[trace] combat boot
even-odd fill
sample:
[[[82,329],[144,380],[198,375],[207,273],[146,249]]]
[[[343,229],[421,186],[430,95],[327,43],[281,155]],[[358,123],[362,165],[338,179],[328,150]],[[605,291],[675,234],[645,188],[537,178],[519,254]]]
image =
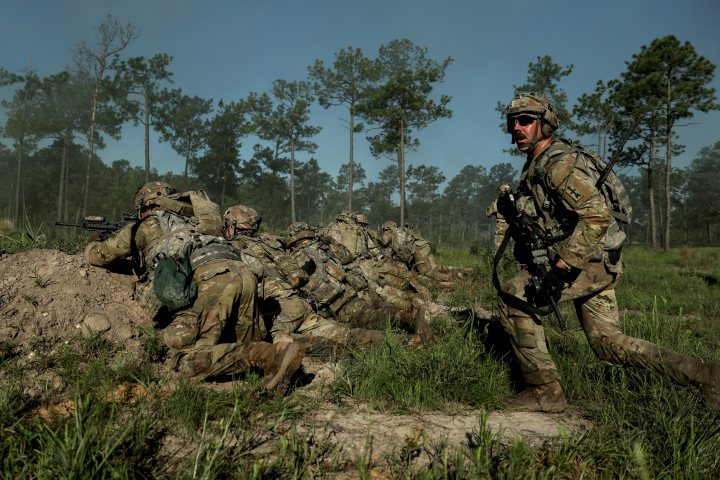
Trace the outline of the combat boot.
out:
[[[698,362],[695,366],[695,372],[691,382],[699,387],[710,404],[715,405],[720,404],[720,363],[714,362]]]
[[[304,345],[294,342],[284,342],[267,345],[257,344],[253,346],[248,353],[249,360],[251,365],[262,369],[264,373],[263,386],[267,391],[277,395],[280,395],[286,392],[290,384],[290,380],[293,375],[300,367],[305,351]]]
[[[559,383],[557,381],[543,385],[531,385],[516,395],[505,399],[507,405],[509,409],[514,410],[541,412],[561,412],[568,408],[568,406],[562,389]]]

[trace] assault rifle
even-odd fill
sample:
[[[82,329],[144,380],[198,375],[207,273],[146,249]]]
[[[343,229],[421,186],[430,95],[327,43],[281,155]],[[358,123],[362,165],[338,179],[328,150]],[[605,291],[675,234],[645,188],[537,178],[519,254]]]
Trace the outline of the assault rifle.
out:
[[[56,222],[55,225],[58,226],[75,227],[82,228],[86,230],[108,234],[115,232],[129,225],[132,225],[137,222],[138,218],[136,214],[122,213],[123,221],[119,222],[106,222],[105,217],[99,216],[87,216],[83,217],[82,223],[78,224],[74,223]]]
[[[510,208],[514,215],[505,216],[506,221],[510,224],[510,228],[516,233],[514,237],[519,248],[530,253],[532,261],[527,263],[531,276],[529,284],[530,296],[534,299],[544,299],[551,307],[558,320],[561,330],[567,330],[565,322],[558,307],[557,300],[560,296],[561,291],[557,285],[545,281],[548,273],[547,267],[550,263],[545,246],[562,240],[572,235],[572,230],[557,236],[547,236],[539,231],[540,227],[525,213],[519,214],[513,193],[509,191],[500,197],[506,209]],[[498,287],[498,291],[512,298],[503,298],[511,307],[515,307],[512,303],[518,304],[522,310],[528,310],[537,315],[543,315],[547,313],[530,304],[502,291]],[[504,248],[499,249],[500,253]]]

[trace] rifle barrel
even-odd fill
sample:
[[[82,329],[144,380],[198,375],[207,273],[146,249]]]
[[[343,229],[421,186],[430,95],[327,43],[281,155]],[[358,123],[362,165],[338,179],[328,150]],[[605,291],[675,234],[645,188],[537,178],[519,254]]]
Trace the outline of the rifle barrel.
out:
[[[641,118],[640,116],[634,118],[634,120],[615,153],[614,153],[605,170],[596,184],[596,188],[599,189],[606,180],[609,175],[623,148],[625,144],[629,139],[632,134],[640,122]]]

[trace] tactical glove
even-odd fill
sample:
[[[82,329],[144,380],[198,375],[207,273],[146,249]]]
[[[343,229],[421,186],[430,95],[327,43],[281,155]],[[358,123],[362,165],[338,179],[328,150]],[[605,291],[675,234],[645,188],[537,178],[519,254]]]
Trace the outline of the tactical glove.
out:
[[[99,232],[95,232],[88,238],[88,243],[95,242],[102,242],[108,240],[109,236],[107,234]]]

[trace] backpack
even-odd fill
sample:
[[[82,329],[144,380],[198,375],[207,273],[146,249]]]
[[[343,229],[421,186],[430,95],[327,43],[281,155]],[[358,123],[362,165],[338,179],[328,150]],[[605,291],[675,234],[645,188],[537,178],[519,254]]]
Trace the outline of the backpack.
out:
[[[614,171],[611,170],[605,181],[599,189],[603,196],[610,213],[614,219],[623,224],[629,224],[632,214],[632,208],[629,195],[626,189]],[[595,184],[607,168],[607,163],[600,158],[599,153],[591,150],[587,150],[580,146],[564,139],[559,139],[565,146],[562,152],[557,158],[559,159],[570,153],[577,152],[581,153],[587,159],[591,161],[585,162],[592,175]]]
[[[195,206],[172,197],[169,202],[162,202],[164,210],[149,211],[147,216],[135,224],[131,236],[131,250],[133,257],[139,261],[143,275],[135,284],[135,298],[151,317],[155,316],[164,304],[171,312],[185,309],[193,303],[197,295],[197,286],[193,278],[193,271],[203,264],[219,258],[240,261],[238,250],[223,238],[210,234],[202,234],[198,229],[217,231],[214,222],[207,222],[208,217],[212,220],[212,212],[203,220],[194,216],[189,218],[176,211],[187,213]],[[158,220],[163,235],[149,243],[140,255],[135,242],[135,235],[142,221],[152,217]],[[207,197],[197,196],[201,201]]]
[[[604,183],[598,189],[603,196],[611,217],[611,222],[606,234],[600,242],[599,249],[592,257],[596,260],[602,257],[602,250],[609,251],[618,251],[627,237],[618,224],[630,224],[632,209],[629,194],[615,172],[611,170]],[[563,144],[547,153],[556,157],[545,167],[547,171],[552,164],[567,155],[576,152],[582,155],[587,161],[585,163],[596,185],[608,165],[600,158],[599,153],[584,148],[565,139],[558,139]]]

